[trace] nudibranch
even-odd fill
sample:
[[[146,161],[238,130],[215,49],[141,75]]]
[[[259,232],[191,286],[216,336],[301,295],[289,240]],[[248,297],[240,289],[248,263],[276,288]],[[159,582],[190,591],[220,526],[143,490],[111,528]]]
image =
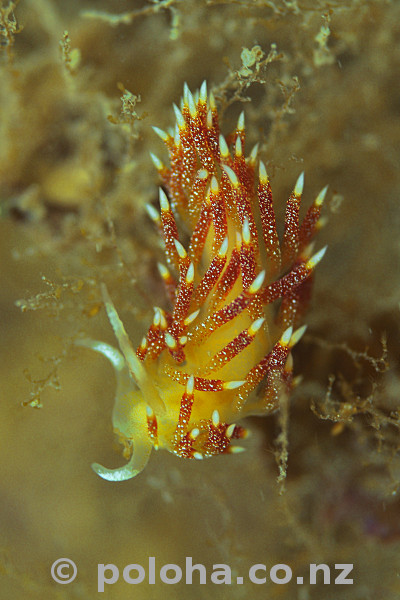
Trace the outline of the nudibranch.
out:
[[[106,287],[102,287],[105,308],[121,350],[101,342],[86,340],[79,342],[106,356],[116,370],[117,384],[112,426],[125,448],[126,465],[112,470],[95,463],[92,468],[105,480],[119,481],[134,477],[145,467],[152,449],[165,449],[182,458],[201,459],[244,450],[234,442],[246,436],[246,430],[237,422],[249,415],[265,415],[278,408],[280,395],[294,387],[291,351],[306,329],[298,324],[309,300],[315,266],[323,258],[326,247],[313,255],[311,241],[322,222],[320,214],[327,187],[320,192],[300,223],[299,213],[304,177],[300,175],[287,202],[281,243],[278,236],[270,183],[264,163],[257,160],[257,146],[245,157],[245,135],[244,112],[240,114],[235,131],[226,137],[220,131],[216,102],[204,83],[194,95],[185,84],[181,107],[174,106],[176,125],[169,133],[153,128],[165,144],[169,154],[169,167],[152,153],[151,157],[162,181],[159,193],[160,211],[148,204],[148,212],[162,238],[167,262],[158,266],[171,310],[155,307],[153,320],[146,335],[135,352]]]

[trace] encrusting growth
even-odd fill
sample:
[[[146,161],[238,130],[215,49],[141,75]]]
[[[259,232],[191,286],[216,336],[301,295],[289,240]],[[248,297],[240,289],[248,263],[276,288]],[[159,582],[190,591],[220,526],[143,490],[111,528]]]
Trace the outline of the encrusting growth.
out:
[[[312,255],[311,240],[320,226],[320,212],[327,188],[321,191],[300,224],[299,211],[305,175],[300,175],[287,202],[282,244],[278,237],[270,183],[264,164],[257,161],[257,146],[245,157],[245,129],[243,112],[239,117],[236,129],[226,138],[220,133],[216,103],[205,82],[193,96],[186,84],[180,109],[175,105],[176,127],[169,133],[153,128],[167,146],[170,164],[169,168],[155,155],[150,155],[163,183],[159,192],[160,212],[148,204],[147,210],[164,241],[167,265],[159,263],[159,271],[171,304],[169,312],[155,306],[153,320],[137,351],[132,345],[105,286],[102,290],[106,310],[120,347],[119,351],[104,343],[88,340],[78,342],[106,356],[114,366],[118,378],[113,420],[114,428],[131,458],[122,468],[110,469],[94,463],[93,468],[103,478],[114,481],[125,480],[135,476],[145,467],[152,448],[164,448],[182,458],[204,459],[220,453],[238,453],[244,449],[231,443],[247,435],[245,429],[236,423],[247,415],[266,414],[277,408],[280,394],[293,386],[291,350],[304,333],[305,326],[298,327],[310,296],[314,269],[323,256],[326,248]],[[190,231],[190,242],[184,245],[180,239],[178,223]]]

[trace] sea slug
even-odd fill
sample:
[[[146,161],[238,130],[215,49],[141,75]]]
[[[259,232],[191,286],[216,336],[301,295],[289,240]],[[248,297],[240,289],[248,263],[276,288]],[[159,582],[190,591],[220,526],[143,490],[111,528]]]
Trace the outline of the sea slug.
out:
[[[245,136],[244,113],[240,114],[235,131],[226,138],[220,132],[216,103],[205,82],[194,95],[185,84],[181,107],[174,106],[176,126],[168,133],[154,127],[168,149],[170,166],[166,166],[153,154],[152,159],[163,182],[159,192],[160,212],[148,204],[148,212],[164,241],[167,264],[158,264],[171,307],[169,311],[155,306],[153,322],[137,350],[133,347],[105,286],[102,290],[106,310],[121,351],[101,342],[83,339],[79,342],[108,357],[116,372],[117,386],[112,426],[124,446],[128,461],[122,468],[110,469],[94,463],[93,470],[106,480],[119,481],[134,477],[145,467],[152,449],[165,449],[183,458],[200,459],[223,453],[237,453],[244,449],[234,443],[247,433],[238,423],[244,416],[268,414],[277,408],[280,394],[290,391],[293,383],[291,350],[303,334],[305,326],[297,328],[309,299],[314,269],[323,256],[325,248],[312,255],[311,240],[321,224],[320,214],[327,187],[321,191],[299,224],[299,211],[304,179],[301,173],[287,202],[282,242],[279,241],[269,179],[263,162],[257,160],[257,146],[245,157]]]

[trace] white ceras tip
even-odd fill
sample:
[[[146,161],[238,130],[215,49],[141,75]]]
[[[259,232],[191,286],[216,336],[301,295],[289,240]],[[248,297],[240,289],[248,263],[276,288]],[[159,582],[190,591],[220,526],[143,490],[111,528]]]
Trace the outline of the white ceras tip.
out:
[[[227,165],[220,165],[227,176],[229,181],[234,189],[237,189],[239,186],[239,181],[237,176],[233,169]]]
[[[311,257],[306,263],[306,268],[309,269],[313,269],[322,259],[327,249],[327,245]]]
[[[189,285],[193,283],[194,279],[194,265],[192,261],[189,265],[186,275],[186,276],[185,280],[187,285]]]
[[[175,124],[174,132],[173,136],[174,140],[174,144],[176,148],[179,148],[181,145],[180,134],[180,130],[178,124]]]
[[[174,240],[174,244],[178,254],[179,258],[184,259],[187,257],[187,253],[185,249],[179,240],[175,239]]]
[[[163,212],[168,212],[170,209],[168,198],[165,192],[162,188],[159,188],[159,197],[160,207]]]
[[[197,428],[193,428],[189,434],[189,436],[192,440],[196,440],[200,433],[200,430]]]
[[[209,175],[209,172],[205,169],[200,169],[197,173],[196,178],[202,180],[207,179]]]
[[[260,289],[264,281],[265,277],[265,269],[258,274],[258,275],[248,289],[249,294],[254,294],[258,292]]]
[[[266,169],[265,164],[261,161],[260,160],[259,167],[259,177],[261,185],[267,185],[269,180]]]
[[[304,334],[307,328],[307,325],[303,325],[295,331],[293,333],[290,340],[289,345],[291,347],[298,343]]]
[[[193,322],[196,319],[200,312],[200,309],[198,309],[192,313],[187,317],[186,317],[184,321],[184,325],[187,326]]]
[[[212,414],[212,423],[214,427],[218,427],[218,426],[220,422],[220,418],[219,411],[216,409],[215,409]]]
[[[239,131],[243,131],[245,127],[245,118],[244,111],[242,111],[239,116],[237,124],[237,130]]]
[[[235,454],[236,454],[240,453],[245,452],[246,449],[244,447],[238,446],[230,446],[230,450],[229,448],[230,453]]]
[[[193,375],[190,375],[186,383],[186,393],[190,395],[193,394],[194,391],[195,379]]]
[[[294,190],[294,194],[297,196],[299,196],[302,194],[304,185],[304,172],[302,172],[299,176],[296,182]]]
[[[158,223],[160,220],[160,216],[158,212],[152,205],[147,203],[145,206],[145,208],[148,214],[152,221]]]
[[[202,460],[204,458],[202,454],[198,452],[194,452],[193,455],[193,457],[197,460]]]
[[[157,135],[165,142],[166,142],[169,140],[169,136],[166,132],[159,128],[155,126],[152,126],[152,128]]]
[[[291,326],[287,328],[282,335],[279,341],[281,345],[288,346],[293,333],[293,327]]]
[[[248,332],[250,336],[255,336],[255,335],[259,330],[262,326],[266,319],[264,318],[260,318],[256,320],[255,320],[248,329]]]
[[[165,316],[165,312],[161,309],[160,310],[160,328],[164,331],[166,330],[168,326],[167,323]]]
[[[169,349],[174,350],[177,348],[177,343],[173,336],[168,332],[167,331],[164,335],[165,342],[167,345]]]
[[[210,92],[209,96],[210,106],[213,111],[216,110],[216,105],[215,98],[213,92]]]
[[[257,143],[252,149],[249,155],[249,160],[250,164],[254,165],[256,161],[258,153],[259,144]]]
[[[207,84],[206,80],[204,80],[200,88],[200,94],[199,96],[200,102],[206,104],[207,100]]]
[[[186,81],[185,81],[183,85],[183,99],[186,104],[187,101],[187,97],[189,91],[190,93],[190,90]]]
[[[150,152],[150,156],[153,163],[157,170],[160,171],[164,168],[164,164],[162,162],[154,153]]]
[[[219,148],[221,156],[225,159],[229,157],[230,153],[229,154],[229,149],[224,136],[221,133],[219,136]]]
[[[243,240],[246,245],[249,245],[251,239],[250,232],[249,221],[247,217],[247,215],[244,219],[244,221],[242,227],[242,236]]]
[[[189,89],[187,96],[188,108],[189,108],[190,116],[193,118],[195,118],[197,111],[194,99],[192,94]]]
[[[173,104],[173,107],[176,119],[177,124],[179,128],[179,129],[183,129],[186,127],[186,123],[184,118],[181,112],[177,106],[175,105],[177,104]]]
[[[228,245],[229,239],[228,241],[228,236],[226,236],[223,241],[219,249],[218,254],[218,255],[220,258],[224,258],[226,256],[228,249]]]
[[[235,147],[235,157],[239,158],[240,157],[243,155],[243,149],[241,139],[242,138],[238,137],[236,138]]]
[[[159,262],[158,261],[157,266],[158,270],[163,280],[169,279],[170,275],[170,273],[166,266]]]
[[[228,381],[223,383],[223,388],[226,390],[231,390],[236,389],[242,386],[246,381],[247,380],[243,380],[239,381]]]
[[[227,438],[231,438],[234,432],[236,425],[237,424],[232,424],[228,426],[225,432],[225,434]]]
[[[327,184],[319,193],[315,201],[315,206],[320,207],[323,203],[329,186]]]
[[[155,327],[159,327],[161,323],[161,312],[159,308],[158,307],[154,307],[155,314],[153,320],[153,324]]]
[[[153,418],[154,416],[154,412],[150,406],[146,405],[146,413],[149,418]]]
[[[217,180],[215,176],[214,175],[211,179],[210,188],[211,186],[211,192],[215,195],[217,195],[219,191],[219,185]]]

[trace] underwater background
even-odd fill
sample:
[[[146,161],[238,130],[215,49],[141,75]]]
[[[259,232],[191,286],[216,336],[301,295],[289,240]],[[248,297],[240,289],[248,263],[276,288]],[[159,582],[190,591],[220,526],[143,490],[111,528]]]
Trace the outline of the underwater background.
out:
[[[0,1],[0,241],[1,247],[0,598],[90,599],[97,594],[97,563],[113,563],[121,570],[120,582],[105,587],[104,597],[114,600],[133,598],[264,598],[393,600],[400,597],[400,337],[399,304],[400,212],[400,3],[395,1],[251,0],[69,0]],[[328,243],[328,251],[318,267],[306,334],[294,351],[294,369],[303,381],[275,415],[245,421],[252,434],[242,455],[217,457],[202,462],[181,460],[166,452],[154,452],[144,472],[127,483],[108,483],[90,469],[92,461],[118,467],[124,460],[110,423],[115,387],[113,368],[98,355],[73,345],[79,335],[116,344],[101,299],[99,283],[106,282],[134,345],[139,344],[153,316],[152,304],[163,304],[164,293],[156,266],[163,252],[144,205],[157,203],[159,179],[149,156],[150,150],[165,160],[164,148],[150,126],[166,129],[174,124],[172,102],[179,102],[185,80],[193,91],[206,79],[222,111],[222,131],[231,132],[241,111],[245,111],[248,149],[257,142],[270,176],[280,225],[286,200],[300,172],[305,170],[304,206],[308,206],[324,185],[330,184],[323,214],[327,221],[318,235],[318,248]],[[286,563],[305,583],[228,585],[194,584],[128,585],[122,578],[123,567],[134,562],[146,566],[153,555],[158,568],[171,562],[184,567],[186,555],[211,570],[214,563],[229,564],[234,577],[245,574],[253,563]],[[307,584],[309,563],[354,563],[353,585]],[[69,585],[57,585],[49,574],[53,561],[67,556],[78,565],[77,579]]]

